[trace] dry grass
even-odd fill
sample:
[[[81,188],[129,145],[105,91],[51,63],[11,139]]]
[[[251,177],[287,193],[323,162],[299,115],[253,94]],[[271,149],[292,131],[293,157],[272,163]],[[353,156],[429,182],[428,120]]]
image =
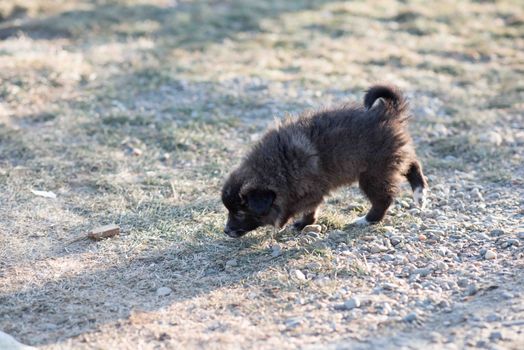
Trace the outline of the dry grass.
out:
[[[388,80],[407,90],[415,113],[411,128],[431,182],[442,183],[458,172],[471,172],[482,184],[502,193],[513,192],[514,205],[521,205],[524,169],[522,156],[524,83],[524,8],[519,1],[357,2],[327,1],[172,1],[168,0],[56,1],[11,0],[0,6],[0,248],[0,329],[26,342],[46,348],[160,348],[173,346],[206,347],[292,348],[349,338],[360,339],[369,335],[369,324],[381,325],[380,317],[371,313],[351,320],[329,308],[334,299],[371,290],[372,273],[362,257],[343,260],[334,249],[342,242],[350,247],[361,245],[363,236],[384,233],[384,226],[359,230],[348,225],[359,212],[343,210],[350,204],[368,205],[355,188],[342,190],[327,202],[320,222],[328,228],[319,241],[290,235],[278,236],[271,229],[261,230],[239,241],[229,240],[220,232],[226,216],[218,198],[222,180],[269,122],[286,114],[362,97],[362,91],[374,81]],[[64,244],[80,233],[107,222],[121,225],[122,236],[97,243]],[[401,231],[421,222],[418,216],[407,213],[400,203],[386,223]],[[499,148],[481,140],[487,131],[495,131],[504,137]],[[29,189],[54,191],[56,200],[34,196]],[[270,247],[277,240],[285,247],[282,256],[272,258]],[[308,281],[294,280],[289,272],[297,268],[308,272]],[[171,295],[160,299],[154,293],[161,285],[174,289]],[[407,191],[401,199],[410,204]]]

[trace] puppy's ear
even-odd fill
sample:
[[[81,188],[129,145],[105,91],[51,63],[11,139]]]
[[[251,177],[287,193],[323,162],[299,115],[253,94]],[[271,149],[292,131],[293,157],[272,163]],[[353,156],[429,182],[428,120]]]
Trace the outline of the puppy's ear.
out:
[[[268,214],[271,207],[276,196],[275,192],[268,190],[255,189],[248,191],[245,195],[245,199],[248,207],[251,211],[257,215],[262,216]]]

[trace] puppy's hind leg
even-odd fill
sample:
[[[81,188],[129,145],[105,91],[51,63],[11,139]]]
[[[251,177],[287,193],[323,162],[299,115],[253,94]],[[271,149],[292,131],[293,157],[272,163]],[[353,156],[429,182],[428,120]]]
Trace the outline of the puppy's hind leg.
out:
[[[293,223],[293,226],[296,230],[301,231],[305,226],[314,224],[316,222],[318,213],[318,208],[316,208],[312,211],[308,212],[303,215],[301,219]]]
[[[395,176],[388,178],[383,178],[379,179],[375,177],[372,177],[364,173],[360,176],[359,185],[361,189],[371,202],[372,206],[369,212],[364,216],[355,221],[354,223],[361,226],[376,223],[383,219],[390,205],[392,204],[394,197],[398,190],[398,181]]]
[[[405,175],[413,191],[413,197],[414,201],[420,208],[424,209],[426,205],[427,190],[428,186],[425,178],[423,174],[420,162],[418,160],[414,160],[411,164],[406,175]]]

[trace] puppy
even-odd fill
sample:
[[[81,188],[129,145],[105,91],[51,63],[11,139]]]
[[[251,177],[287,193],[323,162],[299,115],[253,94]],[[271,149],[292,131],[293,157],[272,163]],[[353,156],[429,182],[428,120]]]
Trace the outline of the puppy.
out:
[[[427,189],[427,184],[407,129],[408,107],[406,100],[397,88],[384,85],[375,85],[366,92],[363,105],[347,105],[337,109],[317,112],[286,120],[267,132],[251,150],[238,168],[231,173],[222,190],[222,200],[229,212],[228,219],[224,232],[231,237],[239,237],[261,226],[272,225],[278,228],[285,226],[292,217],[301,214],[301,218],[293,224],[299,230],[315,222],[318,214],[317,209],[327,194],[341,186],[346,186],[358,181],[359,186],[371,203],[371,210],[355,222],[361,225],[372,224],[382,220],[399,189],[399,185],[404,177],[410,183],[415,203],[424,208]]]

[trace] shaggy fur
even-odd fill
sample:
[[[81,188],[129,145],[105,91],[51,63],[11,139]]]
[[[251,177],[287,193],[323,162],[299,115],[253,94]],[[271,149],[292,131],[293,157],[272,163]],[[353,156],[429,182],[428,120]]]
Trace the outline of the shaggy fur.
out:
[[[302,213],[302,218],[294,223],[298,230],[316,221],[318,207],[332,190],[358,181],[360,187],[372,204],[370,211],[358,223],[375,223],[382,219],[398,191],[398,185],[404,177],[408,180],[414,192],[416,200],[423,206],[427,185],[407,130],[408,110],[407,103],[399,90],[391,86],[377,85],[368,90],[364,99],[364,105],[348,105],[338,109],[317,112],[286,120],[265,134],[249,153],[238,168],[231,173],[223,188],[222,200],[229,212],[225,233],[233,237],[238,237],[260,226],[269,225],[282,228],[294,216]]]

